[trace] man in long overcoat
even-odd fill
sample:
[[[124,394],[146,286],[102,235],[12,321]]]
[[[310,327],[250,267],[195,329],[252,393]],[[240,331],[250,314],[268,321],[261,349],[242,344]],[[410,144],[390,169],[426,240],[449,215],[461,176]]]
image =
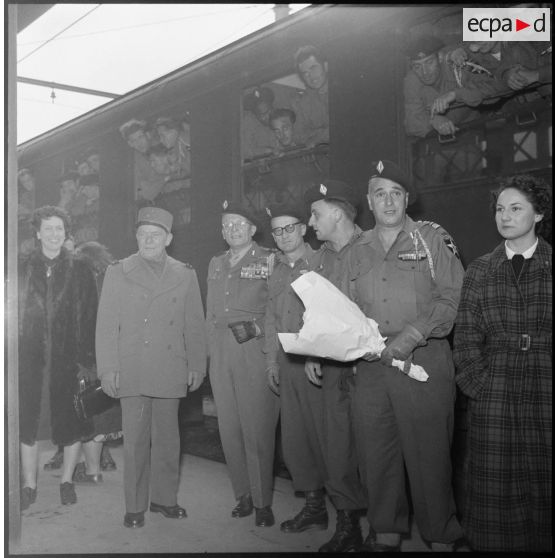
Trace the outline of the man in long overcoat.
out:
[[[197,276],[191,267],[168,256],[165,249],[171,242],[172,214],[160,208],[146,207],[139,210],[136,235],[139,251],[107,269],[100,300],[96,333],[96,347],[98,370],[104,392],[121,400],[124,443],[124,477],[126,512],[123,524],[127,527],[141,527],[144,523],[144,513],[147,508],[151,475],[151,496],[150,511],[162,513],[166,518],[186,518],[186,511],[177,504],[180,442],[178,424],[178,409],[180,398],[199,387],[205,375],[206,365],[206,344],[204,318]]]

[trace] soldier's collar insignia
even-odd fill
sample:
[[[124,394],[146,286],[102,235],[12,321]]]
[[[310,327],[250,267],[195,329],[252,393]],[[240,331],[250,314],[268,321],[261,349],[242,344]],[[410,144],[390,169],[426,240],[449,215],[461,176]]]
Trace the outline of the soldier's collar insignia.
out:
[[[320,188],[319,189],[320,193],[324,196],[326,196],[327,192],[327,188],[324,184],[320,184]]]

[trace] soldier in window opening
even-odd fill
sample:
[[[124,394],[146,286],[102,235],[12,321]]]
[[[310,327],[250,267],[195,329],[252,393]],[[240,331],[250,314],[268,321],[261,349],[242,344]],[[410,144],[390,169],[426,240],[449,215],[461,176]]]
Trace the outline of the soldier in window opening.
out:
[[[364,242],[355,246],[350,260],[351,296],[365,314],[377,322],[381,334],[387,338],[381,357],[369,354],[358,361],[353,401],[355,436],[361,476],[366,486],[370,532],[360,550],[364,552],[400,551],[401,534],[409,532],[409,514],[405,477],[407,471],[415,519],[422,537],[431,543],[433,551],[453,551],[455,542],[462,537],[462,529],[457,519],[452,487],[451,441],[453,433],[455,390],[454,369],[451,350],[447,338],[455,320],[464,273],[456,248],[450,236],[437,224],[427,221],[414,222],[406,214],[407,204],[414,202],[414,192],[406,175],[391,161],[373,161],[367,199],[377,225],[364,234]],[[405,361],[405,371],[413,363],[422,366],[430,377],[425,383],[414,379],[391,365],[394,359]]]
[[[363,487],[358,477],[357,460],[352,424],[352,406],[353,362],[344,363],[328,360],[308,358],[305,365],[305,373],[311,382],[322,387],[324,415],[324,437],[326,444],[324,450],[327,471],[326,490],[337,512],[336,529],[332,538],[320,547],[319,552],[346,552],[359,549],[363,541],[359,522],[362,508],[366,506]],[[361,241],[363,232],[354,222],[359,204],[359,196],[355,189],[343,182],[336,180],[326,180],[321,184],[309,190],[305,196],[307,204],[311,205],[311,217],[308,224],[315,229],[317,239],[324,241],[313,261],[312,270],[322,275],[348,296],[349,285],[348,267],[350,251],[355,244]]]
[[[93,173],[100,174],[100,167],[101,161],[99,153],[96,149],[91,148],[86,151],[84,155],[85,159],[89,165]]]
[[[298,533],[312,528],[327,529],[328,517],[325,500],[324,487],[327,476],[323,450],[323,401],[321,389],[309,382],[304,373],[305,357],[284,352],[278,340],[277,332],[298,333],[303,324],[304,305],[289,285],[301,275],[309,271],[314,253],[310,245],[304,242],[306,215],[301,208],[275,205],[267,209],[270,219],[272,235],[280,251],[276,256],[274,269],[269,281],[269,295],[265,319],[265,346],[268,380],[271,389],[280,396],[281,440],[284,459],[293,481],[293,490],[304,492],[306,500],[304,507],[295,517],[281,523],[281,530],[286,533]]]
[[[35,209],[35,194],[36,192],[35,179],[31,171],[27,168],[23,168],[18,171],[18,243],[19,247],[18,251],[23,254],[29,254],[35,249],[35,240],[33,236],[30,221],[32,214]]]
[[[258,87],[245,95],[243,100],[244,112],[242,126],[242,147],[243,159],[250,159],[266,155],[270,155],[277,151],[278,147],[277,140],[273,131],[269,125],[269,117],[273,109],[274,95],[273,91],[267,87]]]
[[[264,318],[268,295],[268,278],[273,268],[273,252],[260,246],[252,239],[256,231],[256,221],[249,210],[239,204],[224,202],[221,220],[222,234],[230,249],[224,254],[211,258],[208,273],[207,313],[206,321],[210,351],[210,381],[217,408],[219,431],[237,505],[232,511],[232,517],[239,518],[249,516],[256,507],[255,526],[272,526],[275,520],[271,507],[272,500],[275,435],[279,408],[277,399],[267,385],[266,364],[263,352],[264,342]]]
[[[103,390],[112,397],[120,397],[124,444],[124,484],[126,511],[123,524],[131,529],[144,526],[144,514],[147,508],[168,518],[181,519],[186,517],[186,510],[176,503],[179,480],[180,440],[178,422],[178,410],[180,399],[201,386],[206,370],[206,337],[202,303],[196,273],[190,266],[167,256],[166,249],[172,241],[172,215],[163,209],[155,207],[144,207],[138,211],[136,236],[138,252],[108,267],[105,275],[100,298],[96,331],[97,367]]]
[[[134,151],[134,186],[136,194],[136,199],[143,200],[153,201],[164,185],[164,177],[156,173],[152,168],[147,157],[147,154],[152,145],[156,144],[147,128],[146,122],[141,120],[132,119],[120,126],[119,130],[123,138]]]
[[[312,45],[300,47],[295,54],[295,69],[307,87],[301,94],[293,98],[292,107],[297,117],[295,128],[295,135],[296,141],[310,147],[323,143],[329,143],[329,115],[328,92],[328,63],[320,52]]]
[[[79,175],[75,170],[70,170],[63,174],[58,180],[60,187],[60,199],[57,206],[63,209],[70,213],[71,207],[78,190],[78,185]]]
[[[271,128],[274,132],[278,141],[278,146],[279,150],[277,154],[281,155],[283,152],[296,149],[305,146],[303,145],[296,144],[294,136],[294,127],[296,120],[296,113],[290,109],[284,108],[274,109],[269,118]]]
[[[171,165],[171,173],[177,177],[185,178],[189,178],[191,173],[190,150],[190,139],[184,130],[180,123],[170,118],[162,117],[157,119],[154,125],[162,144],[168,149],[168,158]]]
[[[452,65],[445,58],[444,44],[440,39],[430,36],[424,36],[411,40],[406,49],[411,68],[404,79],[405,129],[409,136],[425,137],[430,131],[435,130],[442,135],[453,135],[459,130],[458,123],[474,119],[479,114],[471,107],[477,107],[487,98],[492,97],[500,86],[495,79],[485,74],[473,74],[469,72],[462,72],[459,84]],[[466,105],[456,108],[450,108],[455,102]]]
[[[98,180],[98,175],[93,173],[85,175],[79,177],[80,188],[71,205],[70,211],[74,224],[73,228],[75,243],[80,244],[84,242],[97,240],[99,232],[99,214],[100,190]]]

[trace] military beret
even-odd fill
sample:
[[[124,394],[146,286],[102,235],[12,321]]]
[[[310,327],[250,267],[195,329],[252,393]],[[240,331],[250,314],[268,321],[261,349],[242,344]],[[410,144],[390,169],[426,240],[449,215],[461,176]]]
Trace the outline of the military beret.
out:
[[[252,212],[247,207],[240,203],[234,202],[230,202],[225,200],[222,205],[222,214],[234,214],[239,215],[245,217],[249,221],[255,226],[258,227],[259,221]]]
[[[58,180],[59,185],[60,184],[65,181],[70,180],[78,181],[76,180],[78,180],[80,176],[78,172],[74,170],[68,170],[70,171],[66,171]]]
[[[303,207],[293,205],[283,204],[277,204],[266,207],[266,212],[270,219],[281,216],[289,216],[297,219],[302,222],[304,222],[307,220],[307,216],[305,212]]]
[[[161,227],[168,233],[170,233],[172,228],[173,218],[172,214],[164,209],[152,206],[141,207],[138,213],[136,226],[138,227],[145,224],[154,225]]]
[[[243,102],[245,110],[254,111],[259,103],[264,102],[270,105],[273,104],[275,96],[273,91],[267,87],[259,87],[244,96],[244,100]]]
[[[304,197],[307,204],[310,205],[314,202],[320,200],[339,200],[344,201],[350,204],[356,209],[358,209],[360,202],[360,197],[356,189],[344,182],[333,179],[329,179],[310,189],[306,192]]]
[[[391,161],[384,159],[383,160],[373,161],[371,165],[372,169],[372,173],[370,177],[369,182],[376,178],[381,178],[390,180],[398,184],[408,192],[409,196],[408,204],[411,205],[416,201],[416,191],[412,184],[410,179],[407,175],[401,168]]]
[[[432,36],[422,36],[411,40],[406,47],[406,55],[412,60],[421,60],[437,52],[445,46],[443,42],[439,38]]]

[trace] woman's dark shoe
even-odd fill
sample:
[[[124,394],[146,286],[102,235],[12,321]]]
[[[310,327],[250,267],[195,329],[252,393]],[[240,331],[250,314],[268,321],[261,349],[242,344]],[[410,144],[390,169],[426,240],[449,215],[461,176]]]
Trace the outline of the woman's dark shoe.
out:
[[[270,506],[266,506],[261,508],[256,508],[255,525],[259,527],[268,527],[274,525],[275,519],[272,511]]]
[[[60,496],[62,505],[76,504],[77,500],[77,496],[75,490],[74,483],[65,482],[60,485]]]
[[[245,517],[253,513],[253,503],[252,498],[250,494],[245,495],[241,496],[236,507],[232,511],[231,515],[235,518],[240,518]]]
[[[165,506],[151,502],[151,505],[149,507],[149,511],[153,512],[162,513],[165,517],[169,517],[173,519],[184,519],[186,516],[186,510],[177,504],[173,506]]]
[[[116,463],[114,461],[110,453],[109,448],[105,445],[103,445],[100,461],[101,470],[106,471],[112,471],[117,469]]]
[[[140,528],[144,526],[144,512],[138,512],[136,513],[126,513],[124,519],[123,523],[125,527],[132,528]]]
[[[44,465],[43,469],[48,471],[49,470],[56,470],[61,468],[63,463],[63,450],[58,449],[51,459]]]
[[[21,489],[20,498],[20,510],[23,511],[29,508],[31,504],[35,503],[37,494],[37,489],[26,486]]]
[[[90,474],[86,473],[85,463],[82,462],[77,464],[71,479],[78,484],[84,484],[89,485],[103,483],[103,477],[101,473],[95,474]]]

